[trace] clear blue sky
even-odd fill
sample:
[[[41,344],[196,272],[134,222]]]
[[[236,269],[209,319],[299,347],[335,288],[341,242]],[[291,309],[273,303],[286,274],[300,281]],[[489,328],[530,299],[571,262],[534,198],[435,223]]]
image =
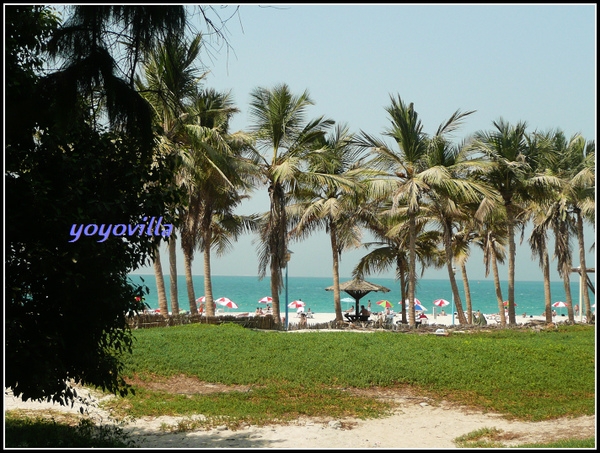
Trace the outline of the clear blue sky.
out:
[[[363,131],[379,136],[388,123],[384,107],[389,105],[390,94],[399,94],[405,102],[413,102],[427,133],[431,133],[456,110],[475,110],[456,135],[457,142],[478,130],[491,130],[493,121],[501,117],[513,124],[522,120],[527,122],[529,131],[561,128],[568,136],[579,132],[590,141],[596,134],[596,5],[386,5],[285,5],[266,7],[245,4],[227,25],[230,48],[214,46],[201,59],[210,71],[205,85],[221,90],[231,90],[241,112],[232,120],[232,131],[249,127],[248,108],[249,94],[257,86],[271,87],[284,82],[297,94],[307,89],[316,104],[309,111],[309,117],[324,115],[340,123],[347,123],[353,132]],[[294,276],[331,276],[332,258],[328,237],[323,233],[303,242],[290,244],[293,255],[289,271]],[[245,236],[228,255],[212,259],[213,275],[257,275],[258,264],[252,236]],[[525,244],[517,250],[517,280],[542,280],[541,272]],[[254,197],[242,207],[241,213],[261,212],[268,209],[266,187],[257,190]],[[364,251],[343,253],[340,272],[347,278]],[[467,267],[472,279],[484,279],[481,254],[474,250]],[[198,252],[193,265],[193,274],[203,274],[202,255]],[[427,270],[424,278],[447,278],[446,270]],[[587,249],[595,242],[594,226],[586,226]],[[596,267],[594,252],[587,254],[587,267]],[[220,12],[224,19],[235,10],[229,6]],[[177,273],[183,274],[183,260],[180,253]],[[503,266],[501,279],[507,280],[507,270]],[[167,254],[163,253],[163,265],[166,272]],[[137,272],[152,273],[151,266]],[[574,266],[580,262],[575,252]],[[394,276],[389,272],[378,276]]]

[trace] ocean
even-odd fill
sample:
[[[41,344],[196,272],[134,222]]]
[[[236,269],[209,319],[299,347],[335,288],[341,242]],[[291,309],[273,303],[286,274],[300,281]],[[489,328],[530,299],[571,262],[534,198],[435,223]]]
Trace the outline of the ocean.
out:
[[[239,276],[212,276],[213,298],[227,297],[238,305],[238,309],[225,308],[225,312],[254,312],[258,306],[264,308],[265,304],[258,303],[259,299],[270,295],[270,280],[267,276],[261,281],[257,277]],[[332,278],[300,277],[289,277],[288,282],[287,297],[288,303],[300,299],[315,313],[334,313],[333,291],[325,291],[325,288],[333,286]],[[516,315],[544,315],[544,289],[542,281],[516,281],[515,286]],[[428,313],[433,313],[433,300],[444,299],[452,303],[452,291],[448,280],[418,280],[416,297],[426,309]],[[498,307],[493,280],[470,280],[470,286],[473,311],[479,310],[483,313],[498,313]],[[376,302],[386,300],[391,302],[395,311],[401,310],[398,303],[401,299],[399,285],[394,279],[373,277],[366,280],[391,289],[389,293],[371,292],[359,301],[366,306],[371,300],[373,312],[384,310]],[[133,283],[146,285],[150,291],[144,301],[153,309],[159,308],[155,278],[154,274],[144,275],[130,274]],[[179,308],[185,310],[189,310],[189,306],[185,276],[179,275],[178,280]],[[566,301],[563,281],[552,281],[551,286],[552,302]],[[196,299],[204,295],[204,277],[196,274],[193,278]],[[579,304],[579,277],[574,273],[571,285],[573,305]],[[464,309],[467,310],[462,281],[459,277],[457,281]],[[280,312],[285,313],[286,288],[280,294]],[[503,299],[508,300],[508,282],[501,282]],[[169,276],[165,275],[166,292],[170,308]],[[565,307],[555,309],[559,315],[568,313]],[[353,303],[342,302],[342,309],[350,308]],[[591,304],[595,304],[595,295],[590,291]],[[443,308],[447,314],[451,313],[451,306]],[[342,292],[341,299],[349,296]],[[345,282],[348,278],[341,278],[339,282]],[[289,308],[289,312],[295,312],[294,308]]]

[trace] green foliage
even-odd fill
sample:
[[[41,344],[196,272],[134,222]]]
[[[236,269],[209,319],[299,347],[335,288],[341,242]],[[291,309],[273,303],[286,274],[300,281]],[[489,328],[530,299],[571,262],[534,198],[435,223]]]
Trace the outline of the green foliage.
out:
[[[522,419],[537,420],[594,413],[594,354],[595,340],[593,328],[563,329],[551,332],[505,331],[439,337],[432,335],[406,335],[388,332],[378,332],[370,334],[345,332],[309,332],[297,335],[275,332],[248,331],[234,326],[190,325],[165,329],[149,329],[135,333],[136,340],[133,355],[124,368],[126,374],[170,376],[182,374],[197,377],[203,381],[227,384],[248,384],[293,383],[298,386],[357,387],[412,385],[443,398],[499,412]]]
[[[223,424],[233,429],[238,428],[243,424],[262,425],[276,421],[285,423],[294,420],[301,416],[314,417],[347,417],[372,418],[388,414],[391,407],[388,403],[379,402],[365,397],[355,396],[340,390],[328,389],[321,385],[305,385],[288,382],[275,385],[257,386],[248,391],[223,392],[204,395],[185,395],[138,389],[135,396],[130,395],[123,399],[106,403],[118,412],[126,412],[128,416],[138,417],[147,416],[157,417],[162,415],[181,416],[201,414],[207,418],[202,421],[194,421],[193,425],[208,428]],[[182,429],[178,424],[177,429]]]
[[[163,223],[175,223],[165,208],[179,193],[161,188],[171,179],[170,162],[155,158],[154,149],[141,134],[124,135],[118,130],[105,130],[91,121],[87,99],[78,98],[70,112],[63,111],[62,85],[56,77],[39,75],[39,66],[48,37],[56,33],[57,24],[51,11],[34,7],[10,8],[9,36],[7,86],[12,88],[6,99],[6,110],[11,112],[6,135],[6,279],[5,334],[6,386],[25,399],[51,399],[62,402],[77,395],[65,384],[69,378],[98,386],[112,392],[124,392],[126,388],[120,375],[122,355],[131,349],[131,337],[125,321],[128,312],[142,309],[142,289],[130,283],[127,274],[148,259],[154,246],[150,236],[112,237],[100,244],[97,237],[83,236],[73,243],[70,233],[73,224],[137,225],[144,222],[144,216],[163,216]],[[24,30],[21,21],[32,26]]]
[[[8,412],[5,418],[5,446],[11,448],[124,448],[133,446],[119,427],[97,426],[87,419],[82,420],[77,426],[72,426],[68,423],[40,417],[33,419],[21,417],[17,414]]]

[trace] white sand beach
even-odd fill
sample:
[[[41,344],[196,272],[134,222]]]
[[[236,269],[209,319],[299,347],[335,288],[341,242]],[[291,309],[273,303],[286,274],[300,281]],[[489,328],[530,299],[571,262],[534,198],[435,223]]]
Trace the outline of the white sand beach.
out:
[[[374,389],[372,397],[395,403],[396,407],[390,416],[378,419],[313,419],[304,417],[285,425],[245,426],[235,432],[223,426],[208,430],[178,431],[178,426],[195,419],[203,419],[202,413],[191,417],[175,417],[171,416],[147,417],[131,420],[121,426],[141,448],[268,448],[291,449],[357,448],[418,449],[457,448],[454,439],[482,428],[495,428],[502,431],[501,442],[507,446],[533,442],[545,442],[568,438],[585,438],[595,436],[595,415],[535,422],[508,420],[498,414],[482,412],[399,390]],[[9,391],[5,393],[4,410],[23,410],[32,417],[40,416],[55,417],[60,413],[79,418],[85,417],[79,413],[79,404],[72,407],[43,402],[24,402],[16,398]],[[97,396],[91,398],[93,404],[89,410],[89,418],[97,423],[111,425],[116,423],[109,413],[98,407],[98,402],[112,396]],[[86,390],[81,388],[80,395],[87,394]]]
[[[440,315],[436,315],[425,313],[427,319],[423,321],[423,325],[437,325],[442,327],[455,325],[459,326],[458,316],[454,316],[454,321],[452,314]],[[309,327],[315,325],[328,323],[335,320],[335,313],[313,313],[312,317],[307,317],[307,323]],[[524,317],[520,314],[516,316],[517,324],[522,325],[532,322],[545,322],[545,316],[529,316]],[[289,318],[288,323],[294,324],[298,324],[302,318],[294,311],[288,312]],[[485,314],[488,325],[495,325],[499,323],[496,320],[499,316],[492,314]],[[552,322],[557,323],[565,322],[568,319],[567,316],[554,316]],[[393,318],[393,324],[401,320],[401,315],[396,314]],[[372,321],[376,321],[380,319],[378,316],[373,314],[368,318]],[[235,313],[227,313],[234,316],[244,314],[240,312]],[[576,317],[576,322],[580,318]],[[281,315],[284,316],[284,311]]]

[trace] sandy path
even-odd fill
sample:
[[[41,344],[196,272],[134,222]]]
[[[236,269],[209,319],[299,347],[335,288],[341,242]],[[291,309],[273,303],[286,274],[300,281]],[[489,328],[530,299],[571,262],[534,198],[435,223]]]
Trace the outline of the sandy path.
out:
[[[595,416],[589,416],[540,422],[509,421],[496,414],[488,414],[418,397],[403,397],[395,395],[393,399],[398,405],[393,414],[383,419],[365,420],[353,419],[331,420],[301,419],[290,425],[250,426],[234,431],[222,427],[206,431],[195,431],[179,433],[165,432],[160,427],[175,426],[182,420],[189,420],[189,417],[172,417],[142,418],[126,424],[123,429],[130,433],[140,447],[145,448],[412,448],[456,448],[453,439],[481,428],[496,428],[503,431],[501,442],[507,445],[567,438],[583,438],[595,435]],[[70,408],[46,403],[23,402],[5,393],[5,410],[22,409],[34,412],[51,410],[79,414],[79,407]],[[112,423],[109,415],[96,407],[90,407],[89,418],[106,423]]]

